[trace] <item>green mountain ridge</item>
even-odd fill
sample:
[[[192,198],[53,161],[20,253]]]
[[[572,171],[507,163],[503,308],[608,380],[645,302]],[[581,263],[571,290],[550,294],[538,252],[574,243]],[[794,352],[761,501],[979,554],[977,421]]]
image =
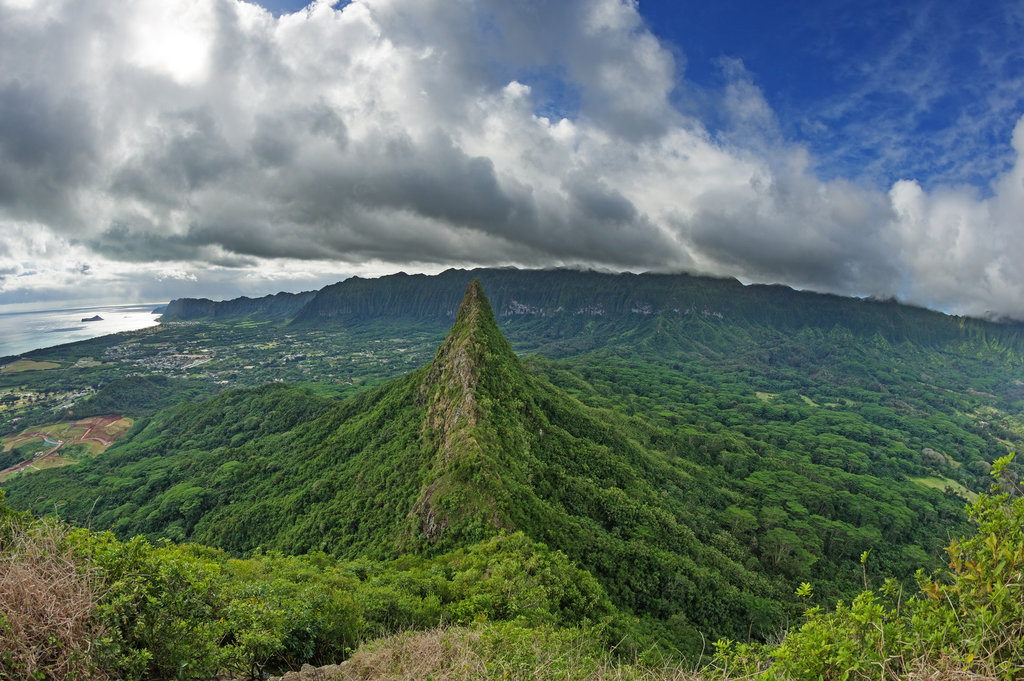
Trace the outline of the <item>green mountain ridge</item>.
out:
[[[497,329],[489,306],[478,281],[474,279],[468,286],[452,329],[437,353],[418,392],[417,398],[426,408],[422,437],[428,448],[434,452],[434,464],[429,475],[430,481],[415,504],[413,513],[421,519],[421,531],[429,540],[435,540],[452,524],[451,515],[444,508],[451,505],[445,497],[459,484],[473,488],[472,499],[462,508],[452,509],[457,517],[475,516],[496,528],[510,525],[506,509],[501,508],[495,495],[500,492],[499,470],[488,470],[486,454],[493,444],[488,442],[489,420],[492,400],[499,399],[498,409],[509,407],[506,403],[520,397],[508,389],[522,381],[519,362],[510,345]],[[497,395],[490,388],[497,383],[502,384],[503,392]],[[501,372],[497,378],[490,375],[495,372]]]
[[[250,316],[273,320],[282,320],[291,318],[316,296],[316,292],[309,291],[297,293],[281,292],[255,299],[246,297],[242,297],[228,301],[214,301],[207,299],[175,299],[163,308],[162,317],[168,320],[187,321],[201,319],[234,319]]]
[[[540,358],[519,359],[501,332],[480,283],[474,279],[466,289],[449,333],[429,366],[341,402],[280,385],[230,391],[202,404],[184,403],[145,420],[102,457],[69,468],[26,475],[5,484],[11,505],[44,513],[56,506],[63,518],[132,536],[199,542],[238,554],[274,549],[294,555],[320,550],[343,558],[438,555],[511,530],[562,551],[597,578],[615,604],[680,650],[699,652],[701,637],[767,638],[800,610],[792,590],[804,578],[823,578],[822,598],[833,598],[859,589],[858,554],[872,547],[885,568],[913,569],[939,552],[950,529],[963,526],[962,502],[934,490],[868,473],[867,456],[857,468],[787,452],[735,433],[715,434],[661,424],[645,415],[600,406],[601,394],[573,374]],[[685,342],[657,320],[635,347],[678,347]],[[593,370],[615,373],[621,360],[595,354]],[[622,370],[622,386],[643,397],[651,388],[627,386],[637,375]],[[667,386],[673,372],[649,384]],[[566,389],[595,404],[588,407]]]
[[[893,344],[905,341],[939,343],[983,339],[1019,351],[1024,348],[1024,326],[1019,322],[998,323],[969,317],[957,317],[892,301],[853,298],[795,290],[781,285],[744,285],[736,280],[684,274],[614,274],[572,270],[525,270],[503,269],[448,270],[438,275],[409,275],[402,273],[371,279],[354,277],[290,299],[286,314],[264,315],[262,319],[282,321],[299,328],[363,325],[398,319],[415,320],[443,328],[454,320],[467,279],[478,278],[493,302],[495,312],[506,335],[528,334],[557,327],[560,335],[580,331],[592,323],[621,330],[658,317],[681,320],[719,320],[748,327],[767,326],[782,330],[809,328],[831,329],[839,323],[858,336],[880,336]],[[183,299],[172,301],[162,320],[261,318],[249,298],[218,302]]]
[[[7,385],[72,389],[105,370],[116,376],[74,405],[76,414],[125,412],[136,426],[103,454],[63,468],[21,474],[2,483],[11,506],[113,533],[70,531],[83,548],[82,575],[105,574],[99,616],[120,636],[107,660],[115,678],[209,678],[217,669],[278,670],[344,659],[357,643],[412,628],[420,632],[382,642],[383,647],[427,644],[439,622],[458,626],[446,634],[455,649],[485,636],[497,646],[473,654],[498,679],[514,657],[522,678],[535,678],[546,654],[602,666],[612,678],[663,678],[606,658],[611,648],[669,670],[709,657],[707,644],[722,636],[715,662],[746,679],[775,660],[785,678],[830,678],[864,660],[857,677],[905,677],[920,658],[936,669],[993,668],[1019,638],[1015,610],[1003,610],[998,630],[989,625],[1003,588],[1018,588],[1019,520],[1010,528],[1004,499],[982,497],[972,513],[989,519],[981,537],[948,543],[969,530],[964,498],[985,490],[995,471],[1008,491],[1022,471],[1007,453],[1024,444],[1024,366],[1015,329],[872,301],[835,300],[791,291],[659,276],[483,271],[479,281],[453,271],[435,278],[400,276],[358,281],[364,307],[305,326],[253,312],[70,348],[38,352],[60,369],[9,375]],[[335,391],[318,381],[211,391],[215,379],[274,357],[256,376],[262,381],[336,371],[339,364],[370,363],[377,385]],[[161,370],[169,355],[212,358],[191,372]],[[440,312],[437,303],[457,275],[462,297]],[[521,659],[508,639],[550,642]],[[701,308],[663,307],[703,288]],[[767,648],[811,603],[802,628]],[[914,582],[951,561],[962,561],[952,574]],[[49,418],[46,403],[15,414],[21,418]],[[488,276],[498,283],[496,309],[482,292]],[[22,560],[5,542],[0,559]],[[863,590],[892,577],[878,593]]]

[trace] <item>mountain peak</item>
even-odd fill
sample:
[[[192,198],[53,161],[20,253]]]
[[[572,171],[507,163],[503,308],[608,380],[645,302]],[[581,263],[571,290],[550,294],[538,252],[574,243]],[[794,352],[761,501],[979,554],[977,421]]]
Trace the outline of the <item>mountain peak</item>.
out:
[[[473,278],[468,284],[461,304],[456,317],[456,326],[462,323],[469,323],[482,314],[489,316],[493,323],[493,314],[489,302],[484,294],[482,286],[480,282],[477,278]]]
[[[443,458],[451,458],[460,447],[456,445],[470,437],[465,431],[475,425],[479,416],[477,395],[482,375],[492,370],[500,371],[518,367],[519,361],[508,342],[498,328],[492,310],[479,281],[474,278],[469,283],[457,313],[456,320],[444,342],[438,350],[420,390],[420,398],[428,404],[427,425],[439,442]]]
[[[424,441],[434,452],[433,483],[425,489],[413,512],[422,520],[421,528],[428,538],[434,539],[447,528],[449,519],[436,509],[438,497],[467,472],[482,467],[487,458],[481,440],[486,438],[488,414],[481,401],[492,409],[503,401],[502,386],[508,387],[521,372],[519,360],[497,326],[492,310],[479,281],[474,278],[468,285],[451,330],[436,355],[419,390],[419,400],[427,406],[422,435]],[[493,502],[485,492],[479,500],[485,507]],[[491,523],[499,527],[503,523],[496,519]]]
[[[511,353],[511,348],[497,327],[493,312],[479,279],[473,278],[467,285],[463,298],[456,315],[456,319],[447,337],[445,347],[454,339],[460,339],[470,336],[474,337],[478,343],[487,339],[500,339],[503,349]]]
[[[425,383],[426,387],[445,385],[449,388],[459,387],[464,394],[472,393],[478,383],[480,372],[485,365],[518,364],[518,360],[509,344],[497,326],[492,309],[479,281],[474,278],[468,284],[453,325],[431,364]]]

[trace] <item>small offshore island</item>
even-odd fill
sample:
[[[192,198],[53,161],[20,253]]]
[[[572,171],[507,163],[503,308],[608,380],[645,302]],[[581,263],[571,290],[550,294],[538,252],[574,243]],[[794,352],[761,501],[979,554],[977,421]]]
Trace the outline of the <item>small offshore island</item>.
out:
[[[91,322],[104,321],[102,317],[99,315],[95,315],[92,317],[87,318],[83,318],[82,317],[81,322]]]

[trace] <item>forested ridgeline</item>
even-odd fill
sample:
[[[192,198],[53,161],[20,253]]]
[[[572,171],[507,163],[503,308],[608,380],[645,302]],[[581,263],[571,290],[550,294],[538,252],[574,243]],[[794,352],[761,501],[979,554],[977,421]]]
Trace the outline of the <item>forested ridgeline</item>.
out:
[[[319,672],[323,681],[411,679],[599,679],[721,681],[732,679],[1017,679],[1024,673],[1024,502],[1019,495],[981,496],[971,510],[978,529],[948,546],[948,568],[932,573],[920,571],[914,589],[890,579],[833,608],[812,607],[771,646],[718,639],[698,661],[681,662],[669,651],[653,645],[636,620],[617,611],[594,578],[571,565],[565,556],[518,534],[504,535],[430,560],[409,556],[392,562],[340,561],[321,553],[292,557],[262,551],[242,560],[196,545],[153,545],[140,538],[123,543],[109,534],[71,528],[53,519],[33,520],[5,509],[0,492],[0,676],[11,679],[173,679],[206,681],[218,672],[249,680],[303,666],[346,662]],[[809,600],[814,584],[804,583],[797,593]]]
[[[11,505],[112,531],[124,540],[136,535],[212,545],[239,557],[261,549],[295,555],[320,550],[338,558],[386,560],[408,554],[437,555],[514,530],[558,550],[594,576],[616,607],[630,615],[661,646],[697,657],[709,638],[767,640],[804,608],[795,588],[808,579],[817,584],[813,598],[826,606],[863,588],[859,555],[871,550],[871,575],[890,574],[909,584],[917,567],[937,567],[950,532],[965,531],[964,496],[988,477],[988,464],[1007,448],[996,432],[959,413],[954,421],[927,417],[931,397],[914,393],[923,379],[912,369],[884,395],[870,391],[872,372],[889,370],[874,349],[860,355],[878,364],[838,369],[829,380],[809,379],[804,366],[781,366],[773,376],[739,382],[745,348],[709,368],[684,348],[667,354],[662,346],[677,339],[664,331],[572,360],[520,359],[512,352],[479,285],[473,283],[431,365],[343,402],[279,384],[227,392],[207,402],[183,403],[144,419],[102,456],[70,467],[21,476],[6,483]],[[778,352],[805,351],[848,364],[858,350],[849,336],[820,334],[817,345],[793,341]],[[785,389],[760,396],[749,383],[760,380]],[[666,356],[688,366],[685,371],[666,364]],[[921,419],[902,416],[906,409],[920,411]]]
[[[162,316],[168,320],[186,321],[196,319],[235,319],[248,316],[254,316],[270,320],[286,320],[292,317],[315,296],[315,292],[290,293],[281,292],[255,299],[243,297],[229,301],[212,301],[208,299],[178,299],[170,302],[163,310]]]
[[[437,275],[409,275],[402,273],[371,279],[354,277],[313,292],[275,295],[256,300],[245,298],[220,302],[184,299],[171,302],[163,319],[226,319],[253,316],[289,320],[295,326],[366,323],[379,320],[416,319],[446,326],[453,322],[467,280],[477,278],[487,292],[499,320],[512,323],[502,329],[512,335],[516,325],[556,330],[563,336],[592,322],[625,328],[653,316],[717,320],[748,329],[762,327],[788,333],[811,327],[827,331],[838,325],[859,336],[879,336],[888,342],[942,345],[974,339],[1019,351],[1024,348],[1021,324],[999,324],[977,319],[956,317],[891,301],[854,298],[800,291],[777,285],[743,285],[735,280],[683,274],[613,274],[573,270],[524,270],[508,269],[449,270]]]

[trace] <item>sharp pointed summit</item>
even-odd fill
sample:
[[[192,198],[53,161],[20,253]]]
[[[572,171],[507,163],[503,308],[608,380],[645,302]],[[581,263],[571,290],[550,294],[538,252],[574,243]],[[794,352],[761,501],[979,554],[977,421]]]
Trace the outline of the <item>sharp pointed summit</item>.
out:
[[[468,284],[453,327],[453,331],[461,325],[471,324],[477,319],[494,323],[493,313],[479,280],[474,277]]]
[[[460,363],[470,362],[472,366],[467,368],[477,369],[482,362],[507,361],[518,362],[510,344],[498,328],[489,302],[478,279],[473,278],[469,283],[457,313],[455,321],[444,343],[439,349],[432,366],[431,376],[435,377],[435,373],[458,368]]]
[[[493,386],[489,374],[496,373],[510,378],[509,374],[521,371],[518,360],[508,342],[497,327],[493,313],[479,281],[475,278],[469,282],[455,321],[445,341],[439,348],[421,387],[421,400],[428,404],[428,425],[440,438],[448,455],[452,453],[456,431],[462,431],[475,425],[479,417],[479,407],[476,392],[481,389],[490,393]]]
[[[524,381],[519,360],[497,326],[489,303],[478,280],[473,278],[469,283],[450,332],[438,351],[419,390],[419,401],[427,407],[421,435],[434,460],[429,484],[425,486],[412,511],[413,516],[420,519],[419,528],[428,539],[435,540],[449,528],[456,516],[462,520],[474,515],[483,524],[498,529],[510,524],[496,497],[500,494],[495,478],[494,448],[484,445],[494,438],[491,410],[506,408],[510,400],[515,400]],[[457,497],[447,493],[457,489]]]

